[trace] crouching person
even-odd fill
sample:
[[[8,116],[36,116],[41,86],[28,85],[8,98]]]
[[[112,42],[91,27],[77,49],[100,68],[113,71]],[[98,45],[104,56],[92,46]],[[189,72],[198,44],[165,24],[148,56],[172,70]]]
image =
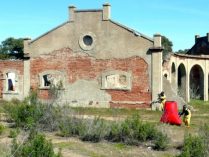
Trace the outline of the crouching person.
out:
[[[180,116],[184,115],[183,116],[183,121],[187,127],[190,127],[191,111],[186,104],[185,106],[184,104],[182,112],[179,113]]]

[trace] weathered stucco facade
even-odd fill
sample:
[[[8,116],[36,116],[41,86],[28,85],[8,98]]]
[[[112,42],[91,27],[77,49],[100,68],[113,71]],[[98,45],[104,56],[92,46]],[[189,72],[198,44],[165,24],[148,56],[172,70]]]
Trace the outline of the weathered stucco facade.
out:
[[[58,90],[60,90],[59,102],[69,104],[73,106],[116,107],[127,107],[131,108],[142,107],[149,107],[150,101],[156,99],[157,93],[161,92],[162,88],[162,60],[161,35],[155,35],[153,39],[146,36],[138,32],[118,23],[110,19],[110,4],[104,4],[103,9],[97,10],[77,10],[74,6],[69,7],[70,16],[68,21],[37,38],[33,40],[27,39],[24,42],[24,52],[29,58],[22,62],[22,69],[21,78],[24,82],[22,87],[22,97],[26,97],[31,89],[38,89],[39,96],[42,100],[46,100],[50,99],[49,88],[52,84],[62,87]]]

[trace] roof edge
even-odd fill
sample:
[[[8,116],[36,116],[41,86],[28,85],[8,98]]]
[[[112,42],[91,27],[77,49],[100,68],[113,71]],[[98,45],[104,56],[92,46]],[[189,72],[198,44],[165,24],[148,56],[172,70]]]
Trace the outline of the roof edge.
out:
[[[115,24],[120,27],[123,28],[128,31],[132,33],[137,36],[140,36],[152,42],[153,42],[155,41],[151,38],[139,32],[124,25],[115,21],[111,20],[108,21],[113,22],[111,23]]]
[[[102,12],[104,10],[100,9],[84,9],[80,10],[75,10],[75,12]]]
[[[196,55],[182,54],[174,53],[171,55],[182,57],[192,58],[201,59],[209,59],[209,56],[207,55]]]
[[[37,37],[36,38],[29,42],[29,44],[31,44],[41,38],[48,34],[61,27],[68,23],[71,23],[68,21],[66,22],[65,22],[52,29],[41,35]]]

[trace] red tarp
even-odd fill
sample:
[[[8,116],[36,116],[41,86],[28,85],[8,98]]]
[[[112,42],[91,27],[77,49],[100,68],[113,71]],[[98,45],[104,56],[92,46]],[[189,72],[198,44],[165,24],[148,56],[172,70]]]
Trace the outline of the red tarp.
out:
[[[178,112],[177,103],[174,101],[166,101],[165,104],[164,108],[164,112],[160,120],[161,122],[166,123],[177,125],[181,125],[181,120],[178,114]]]

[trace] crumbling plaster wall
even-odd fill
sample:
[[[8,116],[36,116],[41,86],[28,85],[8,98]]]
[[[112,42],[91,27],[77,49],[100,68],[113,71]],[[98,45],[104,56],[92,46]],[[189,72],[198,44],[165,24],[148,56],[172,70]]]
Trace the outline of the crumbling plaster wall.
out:
[[[151,94],[149,88],[148,74],[147,72],[148,68],[148,64],[140,57],[134,56],[129,58],[123,59],[96,59],[87,55],[83,53],[74,53],[71,49],[67,48],[63,48],[48,54],[38,56],[31,59],[31,88],[39,88],[40,83],[39,74],[45,71],[52,70],[61,71],[66,74],[66,81],[64,84],[64,89],[60,98],[61,101],[66,102],[73,104],[78,104],[82,106],[86,105],[86,106],[109,107],[111,101],[112,106],[116,104],[122,105],[124,102],[127,106],[135,103],[148,105],[151,99]],[[132,86],[131,90],[120,90],[102,89],[102,74],[109,71],[123,71],[131,74],[132,78]],[[40,89],[40,97],[43,99],[49,99],[49,90],[45,89]]]

